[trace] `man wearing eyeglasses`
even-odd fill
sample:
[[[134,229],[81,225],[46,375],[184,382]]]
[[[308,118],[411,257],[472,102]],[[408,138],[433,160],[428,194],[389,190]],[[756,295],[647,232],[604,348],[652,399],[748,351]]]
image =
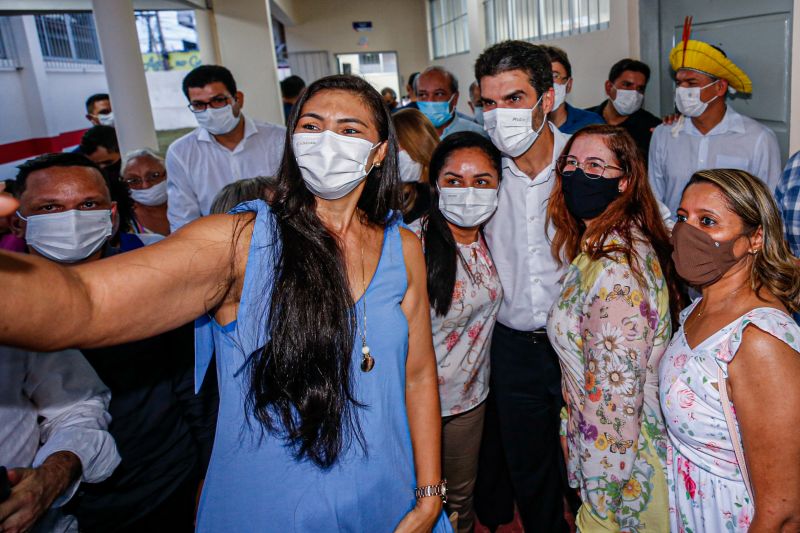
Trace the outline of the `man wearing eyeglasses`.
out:
[[[253,120],[243,115],[244,95],[237,88],[231,72],[223,66],[205,65],[194,69],[183,79],[183,91],[189,101],[189,108],[195,114],[199,127],[170,145],[166,157],[168,204],[167,214],[172,232],[201,216],[208,215],[215,195],[226,185],[235,181],[256,176],[270,176],[277,172],[283,153],[285,127]]]
[[[566,100],[566,96],[571,92],[573,84],[572,69],[571,64],[565,51],[557,47],[551,46],[544,46],[545,50],[550,57],[553,74],[553,86],[555,97],[553,108],[548,117],[551,122],[563,133],[570,135],[587,125],[604,123],[604,119],[596,113],[571,106]]]

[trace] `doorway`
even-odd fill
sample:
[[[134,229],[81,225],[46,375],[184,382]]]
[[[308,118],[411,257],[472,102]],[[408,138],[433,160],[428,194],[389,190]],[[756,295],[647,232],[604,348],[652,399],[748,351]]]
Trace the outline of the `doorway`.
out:
[[[653,73],[648,88],[648,98],[652,112],[662,115],[674,112],[674,80],[668,60],[669,52],[681,39],[684,18],[688,15],[693,16],[692,39],[701,40],[720,47],[753,81],[752,97],[736,96],[727,101],[738,112],[757,120],[773,130],[777,136],[783,161],[788,158],[790,108],[791,66],[792,0],[727,0],[723,3],[712,0],[643,0],[640,5],[640,19],[641,35],[657,35],[658,39],[642,40],[642,59],[651,66]]]
[[[388,87],[394,90],[396,95],[400,95],[400,80],[397,65],[397,52],[356,52],[358,53],[336,54],[338,73],[356,75],[362,77],[378,91]]]

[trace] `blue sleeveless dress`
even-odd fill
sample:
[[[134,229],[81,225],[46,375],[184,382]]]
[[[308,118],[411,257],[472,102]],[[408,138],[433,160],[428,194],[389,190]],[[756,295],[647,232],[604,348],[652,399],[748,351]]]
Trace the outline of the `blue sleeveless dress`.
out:
[[[248,355],[264,345],[268,336],[265,320],[269,306],[270,290],[275,271],[274,258],[279,236],[272,212],[262,200],[240,205],[231,212],[257,211],[237,321],[222,327],[209,315],[196,320],[196,383],[199,387],[215,352],[220,400],[216,438],[198,512],[197,530],[201,532],[316,532],[337,531],[360,532],[391,532],[415,504],[414,490],[416,483],[411,440],[405,405],[405,368],[408,346],[408,324],[399,305],[408,286],[398,221],[387,224],[377,271],[366,292],[368,319],[368,342],[376,363],[371,373],[360,372],[361,342],[354,343],[352,370],[355,397],[368,407],[357,410],[367,447],[367,454],[354,440],[330,469],[322,469],[307,460],[297,461],[282,439],[261,430],[259,423],[247,412],[244,403],[248,389]],[[443,512],[433,530],[438,533],[452,532]],[[363,325],[361,300],[356,304],[359,328]]]

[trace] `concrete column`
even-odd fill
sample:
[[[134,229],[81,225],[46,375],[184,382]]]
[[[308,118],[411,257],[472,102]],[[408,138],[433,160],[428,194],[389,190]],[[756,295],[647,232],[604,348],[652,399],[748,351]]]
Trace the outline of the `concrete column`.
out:
[[[195,21],[195,28],[197,33],[199,53],[202,64],[207,65],[218,63],[218,49],[219,47],[216,34],[216,29],[213,18],[208,10],[194,9]]]
[[[237,82],[237,86],[245,95],[244,113],[249,117],[283,125],[283,115],[277,73],[277,65],[272,34],[269,0],[226,0],[222,2],[215,2],[213,13],[219,46],[219,63],[229,69]],[[93,0],[97,2],[106,0]]]
[[[31,137],[52,137],[59,134],[56,115],[48,113],[50,100],[49,95],[50,86],[47,82],[47,75],[33,15],[11,17],[12,32],[21,68],[19,72],[22,81],[22,85],[25,89],[22,93],[30,123],[31,131]]]
[[[132,0],[92,0],[94,16],[114,113],[118,140],[122,152],[144,147],[158,148],[147,85],[138,41]]]

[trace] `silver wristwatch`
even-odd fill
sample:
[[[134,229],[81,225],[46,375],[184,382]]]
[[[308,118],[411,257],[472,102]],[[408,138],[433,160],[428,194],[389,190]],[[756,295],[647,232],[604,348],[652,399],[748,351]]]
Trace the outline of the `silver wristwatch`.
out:
[[[439,496],[442,500],[443,504],[447,502],[447,482],[444,478],[440,483],[416,488],[415,491],[415,495],[416,499],[419,499],[432,496]]]

